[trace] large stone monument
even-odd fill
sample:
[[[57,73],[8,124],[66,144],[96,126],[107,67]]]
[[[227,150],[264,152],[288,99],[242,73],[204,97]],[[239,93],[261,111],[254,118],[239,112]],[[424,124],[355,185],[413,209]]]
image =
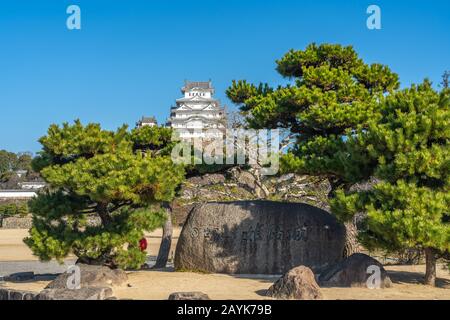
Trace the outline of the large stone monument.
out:
[[[294,267],[302,265],[312,268],[315,272],[341,261],[345,239],[345,229],[332,215],[325,211],[307,204],[274,202],[270,201],[239,201],[237,202],[216,202],[197,205],[190,213],[179,238],[175,256],[175,269],[180,270],[187,270],[225,273],[264,274],[282,274]]]

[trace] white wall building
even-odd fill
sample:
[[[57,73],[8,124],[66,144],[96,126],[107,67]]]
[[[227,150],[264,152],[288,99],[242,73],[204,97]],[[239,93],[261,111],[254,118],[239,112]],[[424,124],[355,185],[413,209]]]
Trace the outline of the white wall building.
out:
[[[145,126],[151,126],[149,127],[157,126],[157,120],[153,117],[144,117],[144,116],[136,123],[136,127],[139,128]]]
[[[38,196],[37,195],[36,191],[26,190],[0,190],[0,200],[13,200],[26,199],[30,199],[36,196]]]
[[[38,190],[44,188],[46,185],[46,183],[41,181],[33,181],[31,182],[19,182],[18,184],[22,190]]]
[[[214,92],[211,81],[205,82],[193,82],[185,81],[185,85],[181,90],[184,97],[176,100],[176,105],[171,108],[171,114],[166,124],[177,131],[182,139],[188,139],[196,137],[211,138],[218,136],[222,136],[226,126],[226,116],[224,108],[221,106],[219,101],[213,98]],[[204,132],[208,129],[215,129],[208,132]]]

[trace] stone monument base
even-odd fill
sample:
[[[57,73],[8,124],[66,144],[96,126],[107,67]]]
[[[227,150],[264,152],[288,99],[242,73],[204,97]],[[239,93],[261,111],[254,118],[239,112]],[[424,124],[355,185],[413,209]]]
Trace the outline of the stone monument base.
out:
[[[282,274],[294,267],[304,265],[318,272],[341,260],[345,241],[345,228],[329,213],[321,209],[303,203],[288,203],[268,201],[239,201],[235,202],[216,202],[197,205],[190,213],[179,238],[175,256],[175,269],[180,270],[185,270],[235,274]]]

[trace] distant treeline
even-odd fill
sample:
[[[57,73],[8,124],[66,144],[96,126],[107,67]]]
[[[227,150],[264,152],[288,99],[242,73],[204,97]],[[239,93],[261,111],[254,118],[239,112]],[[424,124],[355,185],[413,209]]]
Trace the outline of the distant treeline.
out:
[[[6,150],[0,150],[0,189],[15,189],[19,188],[19,183],[26,181],[35,181],[40,180],[40,176],[32,170],[32,166],[33,154],[30,152],[22,152],[16,153],[10,152]]]

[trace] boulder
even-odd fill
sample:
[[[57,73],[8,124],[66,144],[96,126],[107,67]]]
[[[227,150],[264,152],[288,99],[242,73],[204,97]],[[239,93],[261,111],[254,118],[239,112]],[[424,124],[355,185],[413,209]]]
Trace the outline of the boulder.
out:
[[[6,288],[1,288],[0,286],[0,301],[10,300],[9,299],[9,290]]]
[[[176,293],[171,293],[168,298],[168,300],[210,300],[209,296],[207,294],[200,292],[174,292]]]
[[[345,242],[345,228],[332,215],[321,209],[303,203],[288,203],[256,200],[252,201],[218,202],[199,204],[191,211],[179,237],[174,261],[176,270],[185,270],[235,274],[282,274],[299,265],[304,265],[318,271],[335,264],[341,260]]]
[[[38,293],[34,292],[20,290],[4,288],[0,288],[0,301],[3,300],[3,301],[8,300],[35,300],[36,297]]]
[[[40,292],[36,299],[39,300],[105,300],[112,297],[113,293],[111,288],[107,287],[84,287],[80,289],[46,289]]]
[[[279,299],[313,300],[318,300],[323,298],[319,287],[315,280],[314,274],[310,268],[303,266],[299,266],[290,270],[274,283],[269,289],[266,294],[267,296]]]
[[[81,264],[77,264],[80,268],[80,284],[81,288],[90,287],[100,287],[121,286],[125,284],[129,280],[126,274],[123,270],[117,269],[111,269],[105,266],[91,265]],[[67,289],[67,282],[69,278],[74,275],[71,273],[62,273],[54,280],[50,284],[46,286],[46,289]]]
[[[386,288],[391,286],[391,281],[386,271],[381,264],[375,259],[365,254],[360,253],[356,253],[321,273],[319,277],[319,282],[321,286],[332,287],[375,287]],[[378,286],[376,281],[377,273],[379,274]]]
[[[180,204],[175,201],[172,205],[172,221],[177,225],[182,226],[185,222],[189,213],[193,208],[196,205],[192,204]]]

